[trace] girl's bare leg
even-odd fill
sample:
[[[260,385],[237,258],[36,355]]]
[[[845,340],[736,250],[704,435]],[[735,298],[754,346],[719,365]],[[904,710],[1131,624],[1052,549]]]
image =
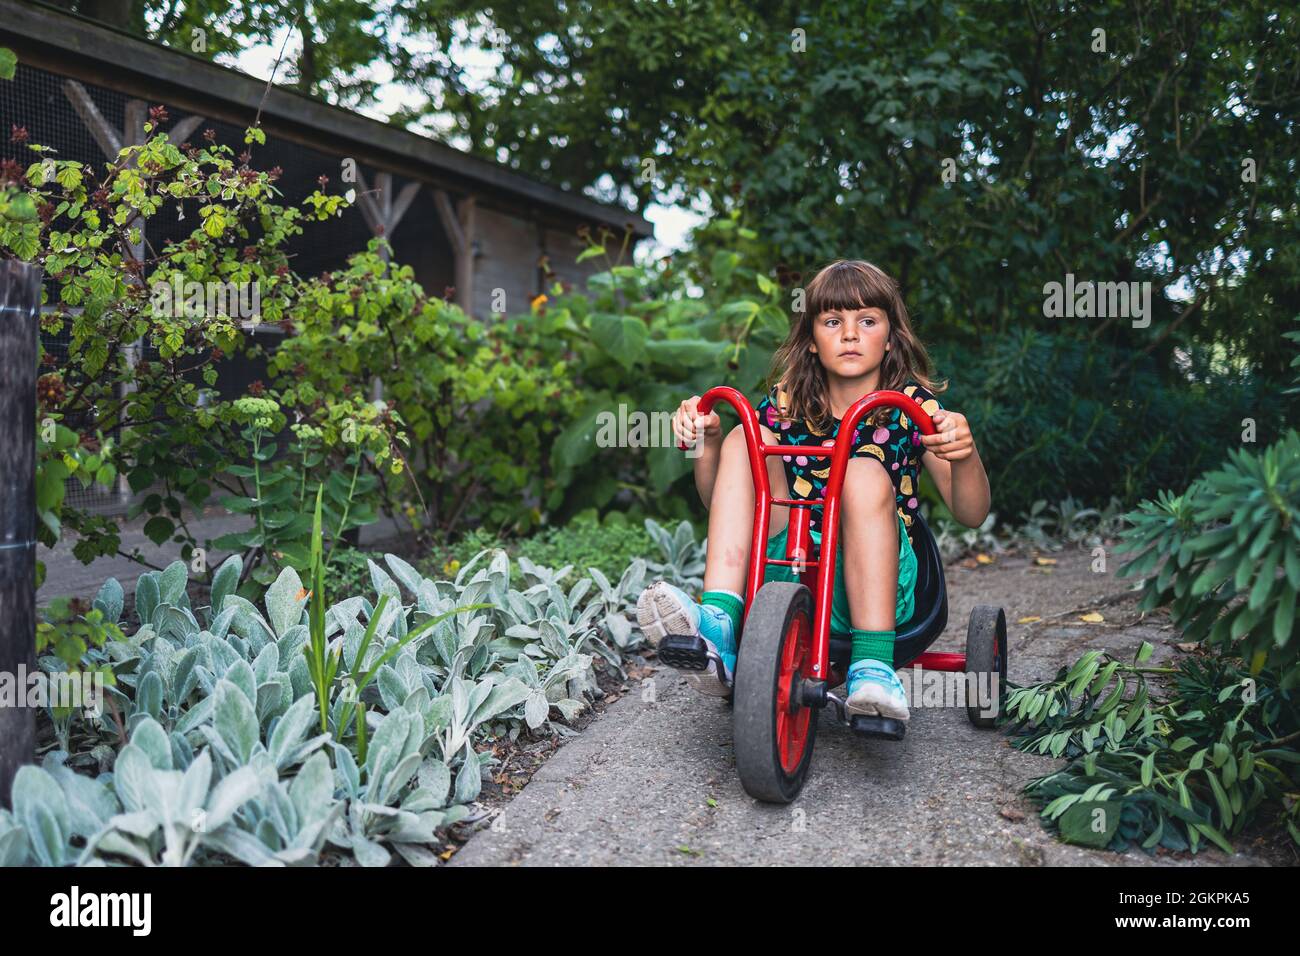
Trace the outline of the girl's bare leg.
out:
[[[895,629],[900,545],[894,486],[888,474],[878,461],[859,457],[850,460],[842,492],[842,513],[840,528],[843,549],[844,579],[850,605],[850,621],[855,630],[886,631]]]
[[[750,552],[755,504],[755,494],[745,439],[741,426],[736,425],[724,440],[720,461],[709,510],[708,544],[704,580],[704,590],[725,590],[744,595]],[[767,459],[770,487],[774,497],[789,497],[782,459],[777,455]],[[769,526],[769,537],[778,534],[788,525],[788,509],[784,506],[773,506]],[[761,425],[764,443],[777,444],[775,434]]]
[[[673,666],[685,666],[683,677],[700,692],[712,695],[728,694],[736,661],[737,622],[733,608],[698,604],[696,598],[663,581],[656,581],[638,598],[637,621],[649,642],[656,647],[669,635],[698,635],[710,648],[710,659],[702,671],[697,649],[683,650],[673,647],[672,654],[686,656],[663,658]],[[731,591],[743,599],[753,527],[755,495],[743,431],[738,425],[723,441],[710,503],[710,515],[704,586],[706,591]],[[780,458],[767,461],[773,496],[786,496],[786,484]],[[774,507],[769,532],[779,533],[786,525],[785,507]],[[714,657],[722,662],[725,678],[720,681]],[[763,428],[763,441],[776,443],[771,432]],[[735,603],[723,599],[720,604],[729,606]]]
[[[849,464],[842,493],[843,511],[841,522],[845,582],[856,657],[859,631],[890,632],[895,630],[898,574],[899,528],[892,478],[875,459],[855,458]],[[868,652],[849,665],[846,705],[849,713],[883,717],[906,721],[910,717],[905,689],[894,672],[892,648],[883,654],[883,660]],[[868,645],[881,638],[863,636]]]

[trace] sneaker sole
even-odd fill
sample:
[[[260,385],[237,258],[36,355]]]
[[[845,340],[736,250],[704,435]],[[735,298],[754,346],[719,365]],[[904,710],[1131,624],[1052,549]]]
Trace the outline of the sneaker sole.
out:
[[[689,616],[674,596],[659,587],[657,582],[641,594],[638,600],[637,615],[638,624],[648,641],[656,648],[667,634],[694,634],[698,631]],[[731,688],[718,679],[715,663],[711,662],[706,671],[678,671],[697,692],[707,696],[726,697],[731,695]],[[706,638],[706,642],[716,653],[716,648]]]

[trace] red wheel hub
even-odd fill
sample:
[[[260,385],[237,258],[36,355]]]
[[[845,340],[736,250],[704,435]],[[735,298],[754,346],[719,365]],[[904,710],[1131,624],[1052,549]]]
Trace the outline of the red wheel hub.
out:
[[[796,614],[782,644],[781,659],[776,699],[776,720],[777,744],[782,765],[786,773],[793,773],[799,766],[807,744],[810,724],[814,716],[812,709],[804,704],[800,697],[801,682],[807,675],[804,671],[811,665],[812,647],[812,634],[809,622],[804,614]]]

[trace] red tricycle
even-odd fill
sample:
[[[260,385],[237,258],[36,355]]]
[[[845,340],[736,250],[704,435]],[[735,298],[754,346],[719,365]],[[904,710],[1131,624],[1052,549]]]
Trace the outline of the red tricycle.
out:
[[[929,415],[911,398],[897,391],[871,391],[845,413],[833,446],[765,444],[757,415],[741,391],[720,385],[705,393],[698,404],[699,414],[708,415],[719,400],[730,404],[741,418],[755,490],[755,507],[745,595],[745,616],[730,697],[734,711],[734,749],[737,772],[746,791],[758,800],[788,804],[801,791],[811,759],[818,725],[817,710],[831,704],[838,721],[860,735],[902,740],[906,724],[884,716],[849,715],[844,701],[830,691],[844,682],[851,646],[851,636],[830,633],[841,492],[857,427],[864,416],[879,406],[897,406],[928,436],[936,431]],[[977,727],[994,727],[1007,667],[1006,621],[1002,608],[979,606],[970,614],[965,654],[927,652],[948,623],[943,561],[931,531],[918,513],[913,533],[918,569],[912,618],[897,623],[894,667],[965,673],[967,718]],[[772,498],[766,457],[791,454],[832,459],[823,499]],[[680,668],[705,671],[713,654],[699,635],[669,635],[660,642],[657,655],[665,664]],[[785,559],[767,559],[766,550],[772,504],[790,507]],[[764,582],[768,562],[793,567],[803,583]],[[812,507],[824,508],[819,555],[809,533]],[[719,680],[725,670],[715,661]]]

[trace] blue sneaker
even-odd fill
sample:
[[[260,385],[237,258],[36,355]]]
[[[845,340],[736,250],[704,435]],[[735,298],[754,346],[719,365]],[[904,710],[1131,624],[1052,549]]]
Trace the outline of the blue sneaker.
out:
[[[905,690],[893,667],[880,661],[867,659],[857,662],[850,666],[846,683],[848,713],[884,717],[907,721],[910,717]]]
[[[725,686],[718,678],[715,663],[711,660],[706,671],[683,671],[686,680],[702,693],[713,696],[727,696],[734,678],[737,647],[731,619],[721,609],[700,604],[679,589],[663,581],[658,581],[644,590],[638,601],[637,616],[639,626],[649,642],[656,647],[667,634],[696,635],[704,639],[710,650],[716,652],[723,661]]]

